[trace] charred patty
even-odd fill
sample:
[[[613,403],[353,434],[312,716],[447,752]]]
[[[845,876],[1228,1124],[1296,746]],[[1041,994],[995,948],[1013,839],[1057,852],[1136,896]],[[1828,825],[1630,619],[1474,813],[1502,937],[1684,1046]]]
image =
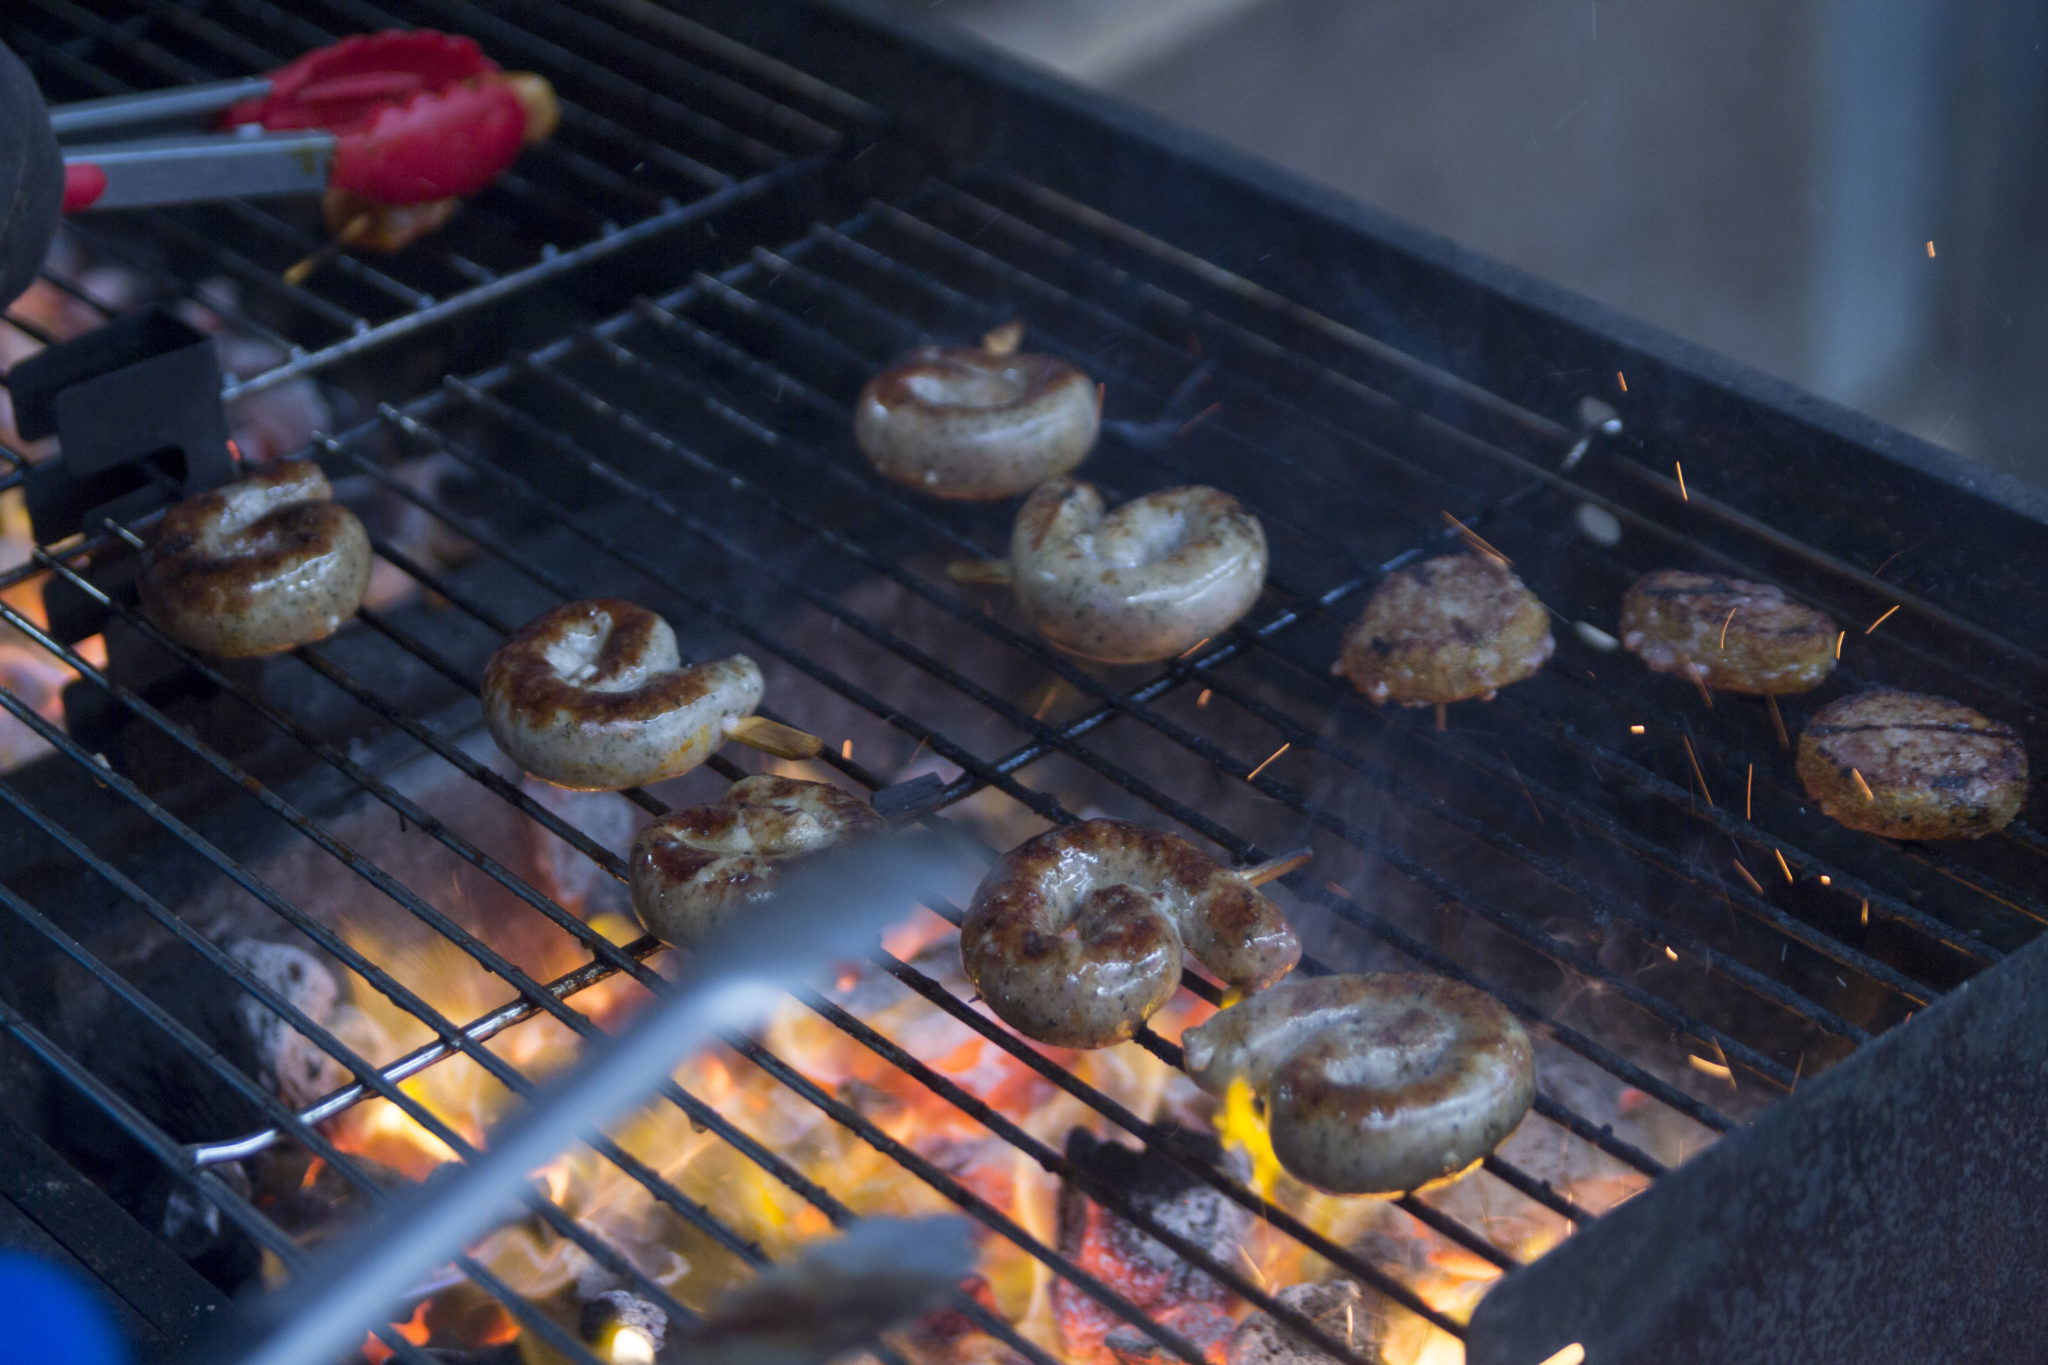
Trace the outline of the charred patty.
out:
[[[1375,702],[1393,701],[1409,706],[1452,702],[1477,697],[1490,700],[1498,688],[1533,675],[1555,648],[1545,607],[1502,562],[1476,555],[1456,554],[1429,560],[1389,575],[1377,588],[1361,616],[1347,632],[1337,669]]]
[[[1632,586],[1623,599],[1620,624],[1623,645],[1654,671],[1693,678],[1712,689],[1758,694],[1784,694],[1808,691],[1824,680],[1834,667],[1837,626],[1825,613],[1791,600],[1774,586],[1721,576],[1668,569],[1650,573]]]
[[[1836,701],[1816,713],[1801,735],[1796,766],[1808,792],[1824,812],[1845,826],[1885,837],[1907,839],[1975,838],[2000,830],[2014,818],[2023,804],[2027,779],[2026,751],[2012,729],[1952,700],[1887,689],[1873,689]]]

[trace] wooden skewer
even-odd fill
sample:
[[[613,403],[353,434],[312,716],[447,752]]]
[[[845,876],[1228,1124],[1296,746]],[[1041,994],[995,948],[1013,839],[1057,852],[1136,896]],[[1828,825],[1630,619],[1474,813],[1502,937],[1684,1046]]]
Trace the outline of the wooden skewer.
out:
[[[780,758],[793,760],[812,758],[821,751],[824,743],[816,736],[759,716],[750,716],[725,722],[725,730],[729,739]]]
[[[1236,870],[1249,886],[1257,887],[1283,876],[1309,863],[1314,857],[1313,849],[1301,848]]]
[[[984,334],[981,347],[990,354],[999,357],[1014,354],[1021,344],[1025,328],[1022,319],[1014,319]]]
[[[352,219],[322,247],[284,270],[281,277],[285,284],[296,287],[323,265],[332,260],[357,241],[370,228],[371,216],[365,212]]]
[[[964,584],[1007,584],[1012,580],[1010,560],[1005,559],[988,559],[984,560],[958,560],[947,564],[946,573],[953,581]]]

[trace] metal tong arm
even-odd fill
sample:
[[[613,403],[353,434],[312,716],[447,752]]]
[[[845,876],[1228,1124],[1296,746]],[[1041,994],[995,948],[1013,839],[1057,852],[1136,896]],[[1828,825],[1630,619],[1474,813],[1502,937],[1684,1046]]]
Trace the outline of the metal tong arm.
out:
[[[50,125],[60,143],[82,139],[139,138],[178,132],[198,132],[210,129],[213,117],[243,100],[260,98],[272,92],[268,77],[250,77],[100,98],[56,106],[49,109]]]

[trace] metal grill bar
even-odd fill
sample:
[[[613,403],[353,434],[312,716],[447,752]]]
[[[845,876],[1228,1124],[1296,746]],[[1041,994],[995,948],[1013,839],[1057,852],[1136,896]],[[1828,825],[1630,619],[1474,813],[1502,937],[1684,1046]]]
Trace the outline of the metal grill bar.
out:
[[[1917,1007],[1941,989],[1711,871],[1703,855],[1618,826],[1598,803],[1523,773],[1487,730],[1445,735],[1379,717],[1323,675],[1308,637],[1386,571],[1454,542],[1426,514],[1432,503],[1557,546],[1536,512],[1560,495],[1596,502],[1667,544],[1755,572],[1739,554],[1677,529],[1726,510],[1677,505],[1653,475],[1622,459],[1596,459],[1573,481],[1549,471],[1577,433],[1022,178],[994,171],[922,188],[748,261],[400,406],[322,448],[554,596],[580,595],[484,523],[392,478],[372,451],[383,436],[448,455],[510,505],[532,508],[658,593],[764,648],[834,695],[961,769],[925,820],[988,788],[1055,823],[1076,818],[1064,800],[1024,782],[1024,770],[1056,757],[1247,859],[1259,846],[1117,759],[1118,746],[1155,736],[1479,921],[1519,951],[1600,988],[1778,1090],[1795,1085],[1799,1070],[1603,962],[1390,838],[1327,809],[1167,708],[1193,683],[1293,747],[1543,880],[1586,916],[1626,928],[1629,942],[1684,951],[1720,980],[1806,1029],[1852,1047],[1873,1031],[1682,918],[1648,910],[1610,881],[1637,872],[1725,900],[1749,922]],[[1390,507],[1370,509],[1323,466],[1303,460],[1292,485],[1368,516],[1399,552],[1367,552],[1296,514],[1286,495],[1256,499],[1267,526],[1341,573],[1275,574],[1276,610],[1130,687],[1110,685],[787,499],[744,467],[674,427],[650,394],[670,393],[764,460],[794,460],[921,544],[985,554],[984,539],[879,484],[806,430],[845,430],[849,386],[927,329],[976,331],[1002,319],[1025,297],[1046,342],[1165,418],[1209,375],[1231,398],[1188,447],[1113,429],[1104,449],[1152,472],[1199,479],[1223,457],[1272,459],[1275,448],[1238,417],[1237,402],[1304,427],[1402,490]],[[220,262],[292,315],[344,333],[305,350],[237,308],[228,320],[293,352],[283,364],[229,389],[238,398],[455,320],[633,244],[811,179],[879,120],[868,105],[643,0],[598,0],[602,20],[556,0],[525,0],[505,14],[462,0],[323,0],[349,26],[381,26],[413,14],[479,31],[492,46],[569,76],[569,86],[771,169],[683,205],[661,200],[570,145],[549,148],[476,211],[514,232],[583,212],[548,187],[555,175],[651,214],[542,261],[507,271],[446,251],[442,262],[466,287],[445,295],[343,256],[336,277],[399,311],[376,321],[315,289],[281,286],[258,258],[223,253],[180,214],[151,215],[150,230]],[[623,971],[651,986],[651,938],[618,947],[257,692],[169,642],[120,601],[111,610],[302,748],[568,933],[593,961],[546,984],[533,980],[220,755],[0,603],[4,618],[515,988],[514,1000],[459,1029],[125,781],[119,794],[430,1027],[438,1039],[379,1072],[323,1034],[308,1033],[359,1079],[300,1116],[255,1096],[277,1128],[198,1154],[219,1161],[291,1134],[326,1154],[310,1124],[375,1093],[399,1101],[395,1082],[460,1051],[520,1094],[524,1079],[480,1044],[512,1024],[544,1012],[587,1039],[597,1030],[568,998]],[[885,701],[724,597],[665,582],[662,563],[551,500],[450,425],[480,421],[723,553],[746,572],[1025,738],[994,759]],[[702,478],[846,564],[900,587],[916,607],[1072,686],[1092,710],[1049,724],[700,515],[671,487]],[[1723,838],[1870,897],[1877,914],[1970,967],[2002,951],[1893,893],[1897,856],[1859,856],[1860,876],[1715,806],[1531,696],[1495,707],[1514,742],[1606,766]],[[326,31],[263,0],[218,0],[268,37],[248,37],[166,0],[119,0],[137,22],[112,25],[63,0],[33,2],[138,67],[180,79],[275,62],[264,42],[324,42]],[[1172,1143],[1167,1134],[1031,1050],[903,961],[882,957],[895,980],[1104,1118],[1445,1332],[1461,1329],[1411,1290]],[[1335,1355],[1350,1350],[1152,1218],[864,1021],[815,996],[805,1002],[848,1038]],[[1488,987],[1556,1042],[1714,1133],[1737,1121],[1383,914],[1298,874],[1286,883],[1300,899],[1432,969]],[[1192,1365],[1201,1355],[924,1157],[753,1041],[732,1041],[758,1069]],[[1405,776],[1380,739],[1427,748],[1591,834],[1620,861],[1586,870]],[[315,676],[620,879],[620,859],[317,650],[298,651]],[[673,1085],[663,1095],[838,1224],[853,1216],[829,1191]],[[1348,719],[1376,715],[1374,743],[1335,738],[1298,718],[1245,670],[1271,663],[1285,682]],[[759,1247],[607,1144],[598,1149],[653,1195],[746,1261],[761,1263]],[[1834,590],[1892,590],[1731,513],[1736,548],[1797,556]],[[1536,1112],[1584,1144],[1650,1176],[1662,1165],[1546,1091]],[[1958,855],[1916,862],[2037,924],[2041,906]],[[373,632],[472,695],[474,671],[386,615],[363,613]],[[378,553],[498,636],[510,624],[458,586],[380,540]],[[1399,1206],[1429,1232],[1505,1267],[1516,1258],[1452,1216],[1412,1196]],[[1528,1201],[1576,1223],[1594,1215],[1498,1155],[1485,1170]],[[564,126],[623,148],[659,146],[581,103],[568,106]],[[225,212],[262,239],[305,251],[318,241],[291,223],[245,205]],[[126,87],[85,60],[40,38],[30,54],[95,90]],[[585,429],[667,462],[656,475],[593,454]],[[97,535],[0,580],[82,579],[66,562]],[[1569,679],[1557,689],[1599,715],[1620,715],[1622,696]],[[792,292],[860,322],[846,337],[784,303]],[[976,1321],[1041,1365],[1051,1359],[976,1305]],[[1996,636],[1927,607],[1924,622],[1996,646]],[[872,792],[887,778],[829,753],[824,760]],[[1207,339],[1212,359],[1189,358],[1168,338],[1177,328]],[[1623,581],[1626,564],[1580,549],[1606,581]],[[602,1243],[542,1199],[558,1233]],[[1140,1044],[1174,1066],[1180,1051],[1148,1030]],[[41,1037],[1,1001],[0,1019],[27,1041]],[[479,1280],[517,1316],[533,1312],[497,1283]],[[1880,646],[1943,665],[1911,638]],[[645,49],[648,34],[675,40],[689,56]],[[1080,344],[1090,330],[1118,342],[1107,356]],[[72,763],[92,760],[64,737],[45,734]],[[1702,760],[1725,761],[1731,751],[1702,734]],[[1443,458],[1449,474],[1421,467],[1415,443]],[[177,31],[176,50],[151,40],[149,22]],[[118,233],[80,238],[119,257]],[[0,707],[33,726],[18,698],[0,692]],[[70,1080],[76,1061],[35,1049]],[[62,827],[16,806],[68,848]],[[792,158],[776,136],[816,149]]]
[[[479,1064],[515,1094],[530,1094],[532,1086],[510,1067],[477,1045],[485,1035],[475,1026],[458,1033],[452,1024],[345,944],[294,910],[286,916],[292,923],[347,963],[401,1006],[443,1035],[442,1057],[452,1046]],[[768,1260],[755,1243],[743,1238],[608,1139],[595,1139],[591,1146],[644,1188],[665,1206],[710,1235],[722,1245],[758,1266]],[[404,1059],[381,1074],[286,1004],[284,1017],[360,1077],[360,1084],[393,1101],[462,1157],[471,1151],[463,1138],[394,1086]],[[664,1097],[677,1104],[693,1122],[712,1130],[814,1203],[817,1189],[710,1109],[673,1085],[664,1089]],[[97,674],[88,663],[62,647],[5,604],[0,604],[0,616],[104,687],[136,713],[177,738],[196,753],[227,770],[224,762],[172,725],[141,700]],[[579,1227],[549,1201],[535,1195],[536,1211],[555,1228],[616,1272],[617,1254]],[[268,1005],[276,998],[242,968],[158,906],[155,914],[183,939],[199,946]],[[126,893],[133,885],[55,825],[16,801],[6,787],[0,784],[0,799],[5,799],[77,855],[91,861],[97,871],[116,880]],[[963,1295],[956,1306],[978,1323],[1042,1365],[1053,1363],[1016,1334],[1010,1325]],[[690,1321],[691,1315],[636,1269],[629,1277],[645,1284],[644,1294],[678,1321]],[[91,760],[58,731],[36,716],[34,726],[75,761],[90,766]],[[290,1116],[280,1120],[291,1134],[299,1137],[313,1120],[294,1115],[280,1107],[274,1097],[270,1097],[264,1108],[274,1116]],[[469,947],[473,941],[452,925],[440,931],[488,964],[497,955]],[[588,1036],[594,1031],[587,1021],[558,1005],[548,1011]],[[522,973],[501,971],[492,963],[492,970],[527,991],[532,1013],[548,1007],[535,1001]],[[24,721],[35,714],[1,688],[0,706]],[[241,773],[236,780],[245,788],[288,811],[252,777]],[[160,821],[196,848],[206,847],[193,832],[177,825],[166,813]],[[490,1276],[472,1272],[471,1277],[502,1300],[511,1293]],[[345,1170],[354,1171],[353,1165],[322,1140],[316,1151]],[[154,815],[160,814],[155,806],[122,781],[122,793]],[[835,1201],[817,1206],[837,1223],[852,1216]],[[529,1312],[511,1295],[505,1306],[519,1316]],[[585,930],[586,947],[609,944]],[[269,1142],[249,1139],[241,1145],[256,1151]],[[137,904],[156,905],[135,887],[130,897],[144,896]],[[214,1161],[193,1161],[192,1169],[203,1170]],[[304,831],[324,844],[332,841],[310,830]],[[903,1365],[892,1353],[884,1352],[884,1360]],[[74,575],[73,581],[89,592],[92,588]],[[656,946],[643,940],[642,955]],[[618,967],[609,964],[603,975],[608,977]],[[461,1263],[467,1274],[473,1269],[466,1259]],[[351,1178],[361,1184],[365,1178],[355,1173]],[[561,1331],[550,1324],[547,1334]],[[636,976],[645,973],[634,964]],[[251,880],[245,872],[238,880]]]

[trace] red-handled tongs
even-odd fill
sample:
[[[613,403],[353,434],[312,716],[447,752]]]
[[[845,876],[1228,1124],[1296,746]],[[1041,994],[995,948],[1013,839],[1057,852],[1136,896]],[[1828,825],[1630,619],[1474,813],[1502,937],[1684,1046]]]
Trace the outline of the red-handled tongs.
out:
[[[353,37],[313,51],[262,77],[92,100],[53,108],[50,120],[65,157],[65,212],[336,190],[376,205],[415,205],[470,195],[486,187],[511,163],[523,145],[549,136],[557,117],[552,91],[541,76],[504,72],[468,38],[428,31],[396,31]]]

